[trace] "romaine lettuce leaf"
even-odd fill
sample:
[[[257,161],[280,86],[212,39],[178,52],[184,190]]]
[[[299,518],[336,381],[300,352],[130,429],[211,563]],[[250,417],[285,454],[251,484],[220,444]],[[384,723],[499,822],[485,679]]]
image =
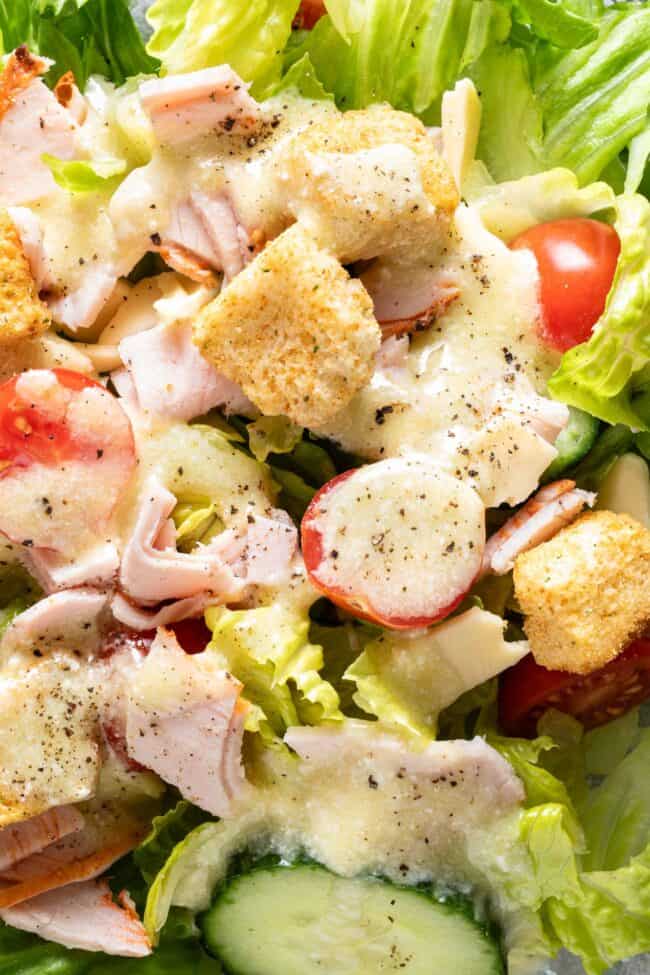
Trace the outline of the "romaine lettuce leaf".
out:
[[[480,182],[480,178],[470,179],[470,185],[465,191],[465,196],[470,203],[479,209],[483,223],[495,235],[508,242],[534,225],[553,220],[575,217],[588,217],[594,214],[614,210],[615,196],[610,186],[603,182],[595,182],[580,189],[576,175],[566,168],[556,168],[513,180],[508,180],[500,183]],[[474,170],[478,178],[480,171]]]
[[[309,642],[309,619],[278,603],[256,609],[235,611],[214,607],[206,611],[206,621],[213,635],[207,650],[218,655],[226,669],[244,683],[243,696],[253,705],[247,720],[247,730],[260,733],[268,743],[278,742],[288,727],[299,724],[316,724],[323,720],[342,719],[336,690],[320,674],[323,664],[323,648]]]
[[[647,55],[650,44],[650,4],[619,4],[615,9],[606,11],[599,20],[599,37],[589,44],[566,53],[539,45],[531,55],[535,95],[544,120],[544,160],[546,166],[560,165],[570,167],[584,184],[596,179],[610,162],[646,127],[650,96],[650,66]]]
[[[353,699],[357,706],[386,724],[396,725],[414,734],[435,738],[439,713],[463,694],[515,663],[529,651],[526,643],[506,642],[504,638],[505,623],[502,618],[475,607],[420,634],[402,634],[386,631],[367,643],[362,653],[346,671],[342,679],[355,682],[357,689]]]
[[[317,76],[309,54],[303,54],[299,59],[293,63],[281,79],[275,82],[260,94],[260,98],[269,98],[285,92],[293,91],[303,98],[316,101],[333,101],[333,95],[325,90],[323,85]]]
[[[616,226],[621,242],[621,251],[613,284],[608,297],[605,310],[588,341],[571,349],[564,355],[559,368],[549,381],[549,390],[554,397],[588,412],[609,423],[620,423],[639,430],[649,430],[650,426],[635,408],[633,400],[634,383],[650,361],[650,331],[647,326],[650,315],[650,202],[638,194],[618,196]]]
[[[378,101],[388,101],[397,108],[412,111],[433,123],[439,121],[441,96],[463,74],[468,64],[478,57],[488,43],[507,38],[510,27],[510,16],[506,5],[490,0],[480,3],[469,0],[357,0],[352,5],[340,0],[329,1],[329,12],[290,54],[295,61],[307,52],[325,89],[332,93],[341,108],[361,108]]]
[[[165,72],[174,73],[190,71],[224,63],[230,64],[246,81],[254,83],[254,92],[263,91],[281,76],[282,64],[282,52],[290,36],[292,21],[298,7],[298,0],[155,0],[146,15],[153,29],[153,34],[147,45],[148,53],[160,58]]]
[[[209,814],[185,800],[179,800],[175,805],[162,815],[154,818],[150,833],[135,850],[132,855],[134,862],[140,871],[146,883],[151,884],[177,845],[194,829],[200,825],[214,819]]]
[[[5,53],[26,42],[35,52],[53,60],[54,64],[48,73],[48,79],[54,82],[68,70],[73,71],[78,85],[83,89],[90,74],[99,74],[118,84],[135,75],[154,72],[158,66],[157,60],[147,55],[143,41],[131,15],[127,0],[8,0],[0,4],[0,49]]]

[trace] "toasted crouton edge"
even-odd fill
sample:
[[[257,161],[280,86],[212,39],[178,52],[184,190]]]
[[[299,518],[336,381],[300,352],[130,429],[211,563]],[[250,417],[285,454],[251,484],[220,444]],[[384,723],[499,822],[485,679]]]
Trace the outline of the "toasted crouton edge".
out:
[[[39,298],[29,264],[18,233],[8,213],[4,210],[0,210],[0,347],[7,347],[38,336],[50,326],[51,320],[48,308]]]
[[[597,511],[584,514],[552,539],[521,555],[516,560],[514,572],[515,593],[525,618],[524,627],[536,662],[545,668],[584,675],[599,669],[617,657],[629,643],[645,630],[650,620],[650,587],[647,582],[650,571],[650,532],[632,517],[605,511]]]

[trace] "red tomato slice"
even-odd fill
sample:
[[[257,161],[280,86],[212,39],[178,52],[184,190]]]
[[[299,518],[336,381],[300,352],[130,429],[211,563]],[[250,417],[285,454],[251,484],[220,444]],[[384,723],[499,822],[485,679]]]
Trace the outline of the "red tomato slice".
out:
[[[14,467],[29,467],[35,460],[50,467],[81,453],[78,443],[73,440],[63,415],[60,419],[53,410],[46,412],[35,402],[27,402],[18,394],[17,386],[19,375],[0,385],[0,477],[5,476]],[[99,383],[82,374],[64,369],[51,370],[63,388],[76,392],[89,387],[103,388]]]
[[[480,568],[484,541],[483,507],[476,493],[453,478],[423,466],[420,470],[397,458],[345,472],[324,485],[311,501],[301,523],[302,554],[311,583],[334,603],[355,616],[395,630],[425,627],[450,615],[470,589]],[[372,497],[376,506],[370,519],[364,517],[364,508]],[[357,479],[353,492],[340,490],[349,479]],[[331,540],[344,536],[349,526],[352,530],[340,546]],[[421,524],[418,541],[414,542],[414,524]],[[397,483],[402,493],[393,495]],[[466,517],[458,518],[459,506]]]
[[[84,375],[65,369],[29,370],[0,385],[0,531],[13,540],[30,547],[50,549],[71,557],[97,540],[97,534],[107,523],[132,474],[136,463],[135,446],[130,422],[119,401],[100,384]]]
[[[501,675],[499,691],[499,714],[502,727],[508,734],[535,737],[538,720],[547,709],[554,708],[574,716],[588,729],[604,724],[617,718],[650,697],[650,637],[643,637],[634,641],[616,658],[604,667],[585,676],[542,668],[530,654]]]
[[[536,256],[540,277],[540,297],[542,309],[542,337],[550,346],[563,352],[588,340],[595,324],[603,313],[608,293],[612,284],[620,251],[620,240],[614,228],[595,220],[582,218],[572,218],[548,222],[532,227],[516,238],[510,245],[512,249],[528,249]]]
[[[325,5],[323,0],[302,0],[299,9],[295,16],[293,24],[294,28],[311,30],[322,16],[326,13]]]

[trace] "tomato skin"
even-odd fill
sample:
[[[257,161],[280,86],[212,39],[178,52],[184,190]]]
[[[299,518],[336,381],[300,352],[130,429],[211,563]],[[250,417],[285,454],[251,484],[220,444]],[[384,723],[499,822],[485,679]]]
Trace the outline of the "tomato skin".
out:
[[[513,667],[501,674],[499,686],[499,715],[501,726],[507,734],[528,737],[535,737],[537,721],[549,707],[571,714],[581,722],[587,730],[615,719],[650,697],[650,635],[634,641],[617,657],[607,665],[587,675],[579,675],[561,671],[552,671],[538,665],[530,653]]]
[[[326,14],[324,0],[302,0],[298,11],[295,16],[293,24],[295,29],[304,29],[311,30],[316,24],[320,18]]]
[[[529,249],[535,256],[540,274],[540,296],[542,311],[541,331],[543,340],[552,347],[562,352],[588,340],[595,325],[604,311],[607,297],[613,281],[620,250],[620,240],[614,228],[595,220],[584,218],[572,218],[548,222],[533,227],[518,236],[509,246],[513,249]]]
[[[170,625],[170,629],[174,632],[179,644],[186,653],[191,655],[203,652],[212,638],[212,634],[205,622],[203,618],[190,618],[176,622]]]
[[[28,405],[17,396],[16,387],[19,376],[14,376],[0,386],[0,478],[16,468],[25,468],[36,462],[53,466],[75,455],[82,456],[80,445],[73,443],[70,432],[64,423],[49,418],[35,405]],[[66,369],[52,369],[53,373],[61,386],[76,392],[89,387],[105,388],[101,384],[82,374]]]
[[[315,494],[306,510],[301,523],[301,547],[306,569],[312,585],[338,607],[358,618],[394,630],[405,630],[427,627],[443,619],[456,609],[466,595],[465,590],[449,605],[440,610],[433,616],[406,617],[386,616],[361,597],[322,583],[318,576],[318,568],[324,559],[322,536],[314,522],[319,513],[321,503],[324,497],[355,473],[357,469],[352,469],[339,475],[328,482]]]

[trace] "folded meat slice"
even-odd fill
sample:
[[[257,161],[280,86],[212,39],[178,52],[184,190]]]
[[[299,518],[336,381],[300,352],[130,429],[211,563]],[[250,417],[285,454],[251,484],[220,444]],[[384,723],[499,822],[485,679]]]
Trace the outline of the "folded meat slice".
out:
[[[118,896],[118,904],[114,901],[108,884],[104,881],[92,880],[73,884],[40,895],[13,907],[0,911],[1,920],[13,927],[34,933],[45,939],[71,948],[104,952],[110,955],[128,957],[143,957],[151,953],[151,944],[129,896],[124,890]]]
[[[30,856],[41,851],[62,838],[83,828],[84,818],[80,811],[73,804],[56,807],[30,819],[10,825],[0,829],[0,872],[4,871]]]
[[[0,908],[9,908],[49,891],[95,878],[137,846],[150,827],[150,809],[145,805],[136,813],[122,803],[96,801],[93,807],[85,807],[84,822],[81,828],[68,833],[41,850],[0,871]]]
[[[226,64],[186,74],[172,75],[164,78],[148,80],[142,83],[139,88],[141,102],[151,119],[157,136],[162,143],[171,144],[182,143],[199,135],[215,132],[245,132],[254,129],[261,121],[260,105],[248,94],[248,85]]]
[[[120,355],[132,380],[138,406],[147,413],[185,421],[204,414],[214,407],[221,406],[234,413],[250,412],[252,406],[239,386],[220,374],[201,354],[192,340],[192,328],[190,322],[172,322],[123,339],[119,346]]]
[[[154,609],[144,609],[134,604],[121,593],[116,593],[111,602],[111,611],[116,620],[132,630],[139,631],[155,630],[159,627],[164,627],[183,620],[200,617],[208,606],[214,602],[214,597],[207,593],[201,593],[195,596],[177,600]]]
[[[179,553],[174,546],[162,544],[170,541],[173,527],[170,517],[176,504],[176,498],[152,475],[142,491],[140,510],[130,538],[123,553],[120,575],[120,584],[125,593],[135,601],[149,604],[195,596],[202,592],[212,593],[216,601],[233,598],[241,592],[242,585],[215,546],[200,546],[192,553]]]
[[[145,661],[135,674],[131,685],[127,711],[127,748],[129,756],[143,766],[155,772],[166,782],[176,786],[184,797],[214,815],[227,816],[233,802],[246,791],[245,773],[241,761],[242,740],[248,705],[240,699],[242,684],[219,667],[210,651],[190,656],[184,653],[171,631],[160,629]]]
[[[101,616],[108,603],[108,595],[88,588],[80,588],[57,592],[41,600],[15,618],[4,632],[0,646],[1,657],[5,659],[12,654],[21,652],[36,653],[42,656],[56,650],[62,650],[80,655],[88,656],[99,643],[102,633]]]
[[[72,114],[60,104],[55,96],[38,77],[47,70],[48,62],[30,54],[24,46],[11,53],[0,78],[0,204],[5,206],[28,204],[56,190],[56,184],[49,169],[42,160],[43,154],[49,154],[68,161],[76,155],[75,140],[76,123]]]
[[[104,588],[110,585],[116,578],[120,562],[118,551],[113,543],[108,541],[92,547],[83,553],[70,559],[44,549],[25,549],[21,556],[22,562],[39,583],[43,589],[48,594],[63,590],[86,586]]]
[[[112,264],[100,262],[87,265],[80,284],[76,288],[59,293],[54,292],[46,297],[47,304],[55,321],[64,326],[73,333],[93,325],[109,303],[118,282],[118,272]]]
[[[394,263],[387,261],[377,261],[360,278],[373,300],[375,316],[379,322],[384,338],[422,331],[430,326],[460,294],[458,286],[447,276],[443,275],[435,266]]]
[[[161,238],[159,250],[166,263],[180,273],[200,283],[213,283],[214,271],[223,271],[226,281],[232,279],[254,255],[255,249],[246,229],[239,221],[231,201],[226,193],[208,194],[195,189],[188,199],[181,202],[172,209],[170,222]]]
[[[596,500],[596,494],[576,488],[574,481],[566,479],[551,483],[543,487],[488,540],[484,553],[481,574],[492,573],[502,576],[512,570],[519,555],[550,539],[578,517],[586,507],[592,507]]]

